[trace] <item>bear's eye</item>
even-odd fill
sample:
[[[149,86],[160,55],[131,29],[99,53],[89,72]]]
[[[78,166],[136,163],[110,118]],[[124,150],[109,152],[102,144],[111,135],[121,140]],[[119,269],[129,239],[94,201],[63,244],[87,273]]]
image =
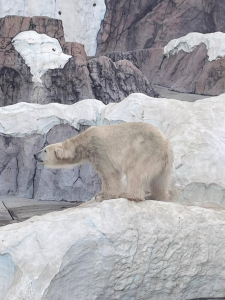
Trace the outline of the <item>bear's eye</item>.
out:
[[[44,150],[45,153],[48,151]]]

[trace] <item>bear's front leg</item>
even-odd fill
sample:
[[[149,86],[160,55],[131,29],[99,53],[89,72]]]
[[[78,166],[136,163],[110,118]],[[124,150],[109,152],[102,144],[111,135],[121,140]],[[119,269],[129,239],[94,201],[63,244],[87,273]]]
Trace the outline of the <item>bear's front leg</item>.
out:
[[[104,196],[103,192],[101,192],[94,197],[94,198],[96,202],[102,202],[103,200],[107,200],[103,198],[105,197]]]

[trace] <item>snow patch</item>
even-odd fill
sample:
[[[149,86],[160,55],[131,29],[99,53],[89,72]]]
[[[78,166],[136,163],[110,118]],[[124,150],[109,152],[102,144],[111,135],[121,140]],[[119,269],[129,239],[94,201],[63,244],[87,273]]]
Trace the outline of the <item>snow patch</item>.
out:
[[[32,81],[42,83],[41,76],[50,69],[63,68],[68,61],[72,56],[64,54],[60,45],[57,39],[49,37],[45,34],[39,34],[35,31],[24,31],[15,36],[12,41],[14,47],[18,51],[25,61],[26,65],[30,67],[30,71],[33,76]]]
[[[206,45],[208,56],[208,58],[210,62],[225,56],[225,33],[219,32],[205,34],[194,32],[187,34],[187,35],[177,39],[171,40],[164,48],[164,55],[168,56],[177,54],[178,52],[182,50],[185,52],[190,53],[198,46],[203,43]]]

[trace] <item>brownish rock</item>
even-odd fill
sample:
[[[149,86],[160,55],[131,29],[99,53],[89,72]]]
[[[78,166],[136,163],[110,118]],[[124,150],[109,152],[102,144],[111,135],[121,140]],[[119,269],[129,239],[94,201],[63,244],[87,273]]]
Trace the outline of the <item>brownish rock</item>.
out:
[[[106,3],[106,13],[98,35],[98,45],[97,54],[104,54],[107,52],[117,51],[124,52],[133,50],[137,50],[155,47],[163,47],[171,40],[185,35],[191,32],[209,33],[210,32],[221,31],[225,32],[225,18],[223,13],[225,9],[224,0],[156,0],[132,1],[128,0],[118,1],[108,0]]]
[[[35,17],[29,18],[17,16],[11,16],[0,19],[0,84],[0,106],[10,105],[22,101],[42,104],[56,102],[66,104],[72,104],[78,101],[88,98],[97,98],[105,103],[121,101],[125,97],[134,92],[142,92],[151,96],[158,96],[146,78],[132,63],[127,61],[119,62],[114,64],[109,58],[103,57],[87,61],[87,57],[83,45],[73,42],[69,42],[65,43],[63,29],[61,20],[52,19],[47,17]],[[13,47],[11,43],[12,38],[20,32],[26,30],[35,30],[39,33],[44,33],[59,40],[65,53],[73,56],[68,62],[63,69],[58,69],[48,70],[42,77],[42,84],[32,82],[32,76],[29,69],[20,55]]]
[[[110,58],[103,56],[102,56],[88,60],[88,68],[90,73],[90,77],[92,82],[92,86],[96,99],[103,101],[103,103],[107,104],[111,102],[119,102],[127,96],[132,93],[136,92],[140,92],[150,96],[157,97],[158,95],[156,91],[152,87],[150,83],[146,77],[138,68],[133,65],[133,63],[127,60],[121,60],[114,63]]]
[[[51,18],[44,16],[39,16],[37,17],[33,17],[31,18],[29,30],[34,30],[39,33],[42,34],[46,34],[49,36],[57,39],[61,45],[62,47],[65,42],[64,33],[62,22],[62,21],[58,19]]]
[[[64,42],[64,34],[62,25],[62,21],[46,17],[35,17],[7,16],[7,17],[0,19],[0,106],[10,105],[22,101],[35,102],[36,92],[33,92],[36,87],[31,81],[32,77],[30,73],[29,67],[27,67],[22,58],[12,45],[11,41],[19,32],[30,30],[35,30],[39,33],[44,33],[59,40],[63,46]]]
[[[162,48],[149,48],[151,49],[133,50],[135,51],[123,52],[115,52],[107,53],[106,56],[110,58],[114,62],[116,62],[120,60],[128,60],[132,62],[147,78],[150,82],[154,82],[154,79],[157,75],[162,63],[164,56],[164,49]]]
[[[113,52],[106,54],[109,57],[115,62],[122,59],[130,60],[147,78],[151,83],[161,85],[169,88],[170,90],[178,92],[199,94],[215,96],[225,92],[225,58],[221,58],[211,62],[208,59],[206,46],[202,43],[193,52],[188,53],[181,51],[176,54],[169,57],[164,56],[163,48],[155,48],[125,52]]]
[[[13,38],[19,33],[22,31],[26,31],[29,30],[31,21],[31,18],[27,17],[17,16],[7,16],[5,17],[0,19],[0,38]]]
[[[84,60],[87,60],[87,56],[84,47],[84,45],[76,42],[65,42],[63,46],[63,52],[66,54],[71,55],[77,58],[81,57],[79,56],[83,57]]]
[[[5,17],[0,19],[0,39],[3,38],[13,38],[19,33],[23,31],[31,30],[35,30],[37,32],[41,34],[46,34],[50,36],[51,37],[58,39],[61,45],[65,44],[64,33],[62,23],[62,21],[58,19],[55,19],[44,16],[34,17],[10,16],[7,16]]]
[[[89,75],[89,71],[87,67],[87,62],[79,53],[76,57],[72,57],[68,62],[63,69],[58,69],[48,70],[42,77],[43,86],[38,86],[39,92],[33,95],[33,101],[29,101],[31,102],[40,103],[39,96],[40,92],[43,96],[42,99],[42,103],[47,103],[56,102],[64,104],[72,104],[81,100],[95,98],[94,94],[92,89],[91,82]]]
[[[71,104],[84,99],[93,98],[100,100],[104,103],[107,104],[111,102],[119,102],[132,93],[137,92],[141,92],[151,96],[157,97],[159,95],[154,90],[146,77],[130,62],[126,60],[122,60],[115,63],[110,59],[103,56],[91,59],[86,62],[79,53],[77,56],[70,59],[63,69],[48,70],[42,77],[44,87],[40,86],[36,88],[36,93],[32,93],[33,99],[28,102],[43,103],[47,103],[56,102],[66,104]]]
[[[199,94],[215,96],[225,92],[225,58],[221,58],[211,62],[208,59],[206,46],[204,44],[200,44],[192,53],[188,53],[181,51],[175,55],[171,55],[170,57],[164,57],[160,68],[157,76],[152,80],[156,83],[167,87],[171,90],[179,92]]]

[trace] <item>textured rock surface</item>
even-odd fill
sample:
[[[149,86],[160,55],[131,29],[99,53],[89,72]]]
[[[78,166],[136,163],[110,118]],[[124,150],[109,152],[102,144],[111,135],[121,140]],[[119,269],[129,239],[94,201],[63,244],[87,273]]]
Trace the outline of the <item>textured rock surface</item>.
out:
[[[225,206],[225,148],[224,143],[225,113],[224,109],[225,99],[224,95],[191,103],[168,99],[159,99],[148,97],[142,94],[132,94],[120,103],[105,105],[101,102],[96,100],[87,100],[81,101],[71,106],[56,104],[43,105],[20,103],[13,106],[0,108],[0,121],[1,141],[0,161],[2,162],[0,180],[3,194],[8,193],[29,197],[33,196],[43,199],[48,199],[85,200],[80,196],[79,185],[82,181],[82,192],[88,200],[100,187],[98,179],[93,171],[86,177],[86,169],[70,171],[57,171],[41,170],[39,165],[35,166],[33,153],[42,147],[46,140],[50,143],[63,140],[78,131],[81,125],[86,126],[108,124],[133,121],[143,121],[153,124],[163,131],[170,140],[175,154],[175,170],[172,180],[173,199],[182,202],[214,203]],[[69,124],[62,126],[63,122]]]
[[[157,84],[157,82],[164,86],[166,86],[175,91],[209,95],[219,95],[225,92],[225,87],[224,83],[225,77],[225,58],[221,58],[217,60],[210,62],[208,59],[206,46],[202,44],[197,47],[191,53],[187,53],[181,50],[178,54],[170,56],[164,59],[160,67],[160,70],[154,80]]]
[[[225,60],[224,56],[225,52],[225,45],[223,40],[225,35],[224,33],[214,33],[205,35],[197,33],[191,33],[186,36],[179,39],[171,41],[165,48],[155,48],[131,51],[129,52],[113,52],[106,54],[115,62],[122,59],[126,59],[132,62],[148,79],[151,83],[161,85],[170,88],[170,90],[185,93],[190,93],[215,96],[225,92],[225,87],[224,83],[225,77]]]
[[[42,149],[44,145],[59,142],[76,135],[79,132],[69,125],[56,125],[44,136],[37,134],[14,138],[0,135],[1,160],[0,167],[0,195],[17,195],[18,197],[33,198],[45,200],[59,200],[84,201],[91,198],[100,191],[101,185],[101,181],[91,165],[87,164],[77,167],[72,170],[55,170],[44,168],[42,164],[36,162],[33,156],[34,154]]]
[[[110,58],[113,62],[117,62],[121,60],[128,60],[132,62],[147,78],[151,83],[158,83],[158,72],[159,74],[164,58],[165,60],[164,53],[164,48],[150,48],[152,49],[147,49],[137,50],[126,52],[119,52],[113,51],[115,52],[106,53],[106,56]]]
[[[50,32],[52,36],[57,35],[55,31],[57,26],[60,27],[59,33],[62,32],[62,25],[60,21],[47,18],[41,18],[7,17],[2,20],[2,33],[3,37],[0,37],[0,43],[2,43],[2,48],[0,52],[0,106],[8,105],[23,101],[33,103],[42,103],[40,104],[55,102],[66,104],[72,104],[83,99],[93,98],[97,98],[105,103],[122,101],[121,100],[133,92],[142,92],[150,96],[158,96],[144,75],[134,66],[129,62],[119,62],[115,64],[106,57],[101,57],[87,61],[87,57],[83,45],[74,42],[72,43],[61,41],[62,48],[57,40],[44,34],[39,34],[29,29],[29,27],[33,27],[41,32],[45,31]],[[8,32],[10,27],[14,27],[15,20],[15,31]],[[26,29],[26,31],[18,34],[18,31]],[[12,39],[15,50],[11,43]],[[45,23],[49,20],[49,25]],[[55,26],[51,25],[55,21]]]
[[[225,233],[223,229],[225,224],[225,213],[194,207],[186,207],[178,204],[150,201],[139,203],[130,202],[124,199],[115,199],[96,204],[86,204],[82,207],[78,207],[58,212],[51,213],[40,217],[34,217],[22,223],[5,226],[0,229],[0,268],[4,268],[4,274],[1,278],[0,291],[0,300],[16,300],[20,298],[28,300],[57,300],[62,299],[73,300],[100,299],[159,300],[190,299],[204,297],[222,297],[225,292],[224,282],[225,278],[223,263],[225,259],[224,246]]]
[[[96,40],[97,34],[100,28],[100,23],[104,16],[106,7],[104,0],[84,0],[80,1],[80,0],[73,1],[69,0],[65,3],[65,1],[61,0],[52,1],[48,0],[44,2],[40,0],[36,1],[35,4],[31,2],[22,0],[12,1],[8,1],[0,0],[0,18],[10,15],[14,17],[14,15],[30,17],[38,16],[42,16],[41,18],[37,17],[39,23],[36,28],[29,28],[34,30],[38,29],[39,24],[41,28],[48,18],[49,17],[63,20],[63,25],[65,32],[65,37],[67,42],[78,42],[84,44],[88,55],[95,55],[97,45]],[[45,33],[51,36],[48,32],[40,32],[36,31],[40,33]]]
[[[0,18],[0,40],[3,41],[2,39],[7,39],[4,41],[9,43],[11,39],[21,32],[29,30],[33,30],[41,34],[46,34],[51,37],[55,38],[59,41],[61,45],[65,43],[64,33],[62,24],[61,20],[51,18],[42,16],[34,17],[27,17],[19,16],[13,15],[15,16],[8,16]],[[5,49],[3,46],[1,50]]]
[[[187,0],[156,0],[134,1],[126,0],[122,2],[118,1],[108,0],[106,3],[106,13],[103,21],[101,24],[101,29],[98,35],[98,54],[113,51],[126,51],[144,49],[154,47],[164,47],[167,43],[173,39],[178,38],[192,32],[208,33],[218,31],[225,32],[224,20],[225,18],[223,13],[225,9],[225,5],[223,0],[211,1],[205,0],[201,1]]]
[[[158,93],[153,89],[147,78],[143,75],[141,71],[133,65],[133,63],[127,60],[121,60],[115,63],[114,63],[108,58],[104,56],[100,56],[102,57],[94,58],[88,61],[88,68],[90,73],[90,77],[92,82],[93,91],[96,99],[100,99],[103,103],[107,104],[111,102],[119,102],[127,96],[132,93],[137,92],[141,92],[147,95],[157,97]]]
[[[57,20],[46,17],[37,17],[29,18],[17,16],[8,16],[0,20],[0,106],[9,105],[29,99],[30,102],[35,102],[37,87],[31,83],[32,77],[29,69],[19,54],[14,48],[11,41],[14,37],[22,31],[33,30],[37,31],[39,33],[44,33],[53,38],[57,38],[62,45],[65,42],[62,24],[61,20]]]
[[[154,80],[162,85],[172,88],[171,90],[182,92],[186,92],[209,95],[218,95],[225,92],[225,87],[224,83],[225,75],[225,57],[224,59],[225,51],[225,33],[217,33],[207,34],[191,33],[177,40],[173,40],[164,47],[164,54],[168,57],[163,59],[159,72],[159,76]]]

